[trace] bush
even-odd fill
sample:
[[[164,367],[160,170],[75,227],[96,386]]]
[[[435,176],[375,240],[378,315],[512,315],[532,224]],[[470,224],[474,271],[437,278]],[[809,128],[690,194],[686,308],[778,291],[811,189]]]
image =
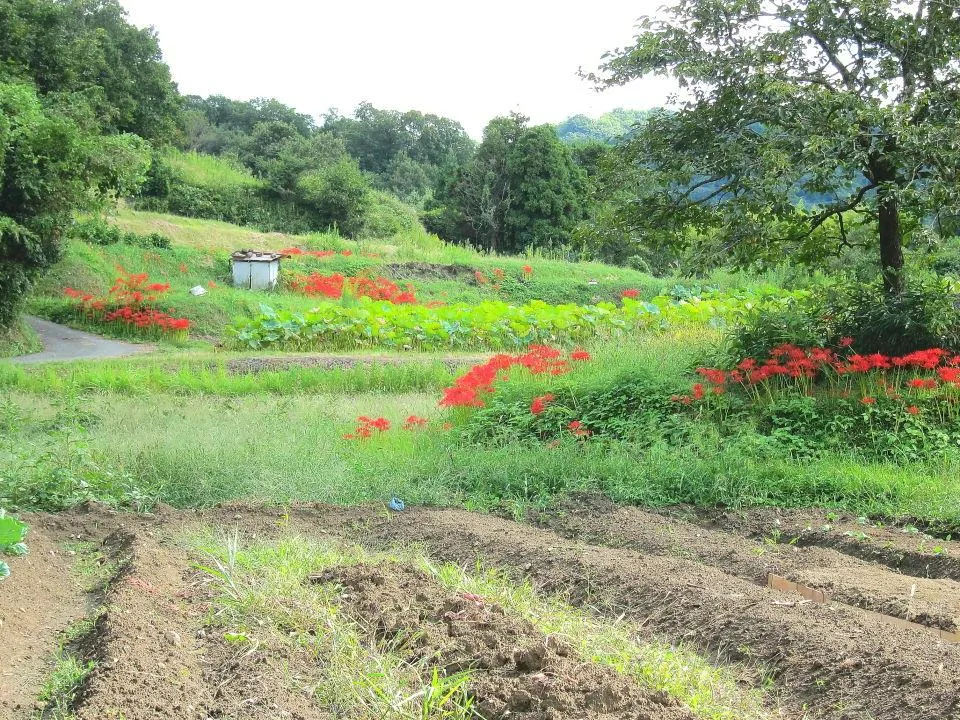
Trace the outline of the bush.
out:
[[[823,313],[832,325],[832,339],[851,336],[855,341],[854,348],[863,353],[903,354],[936,346],[960,351],[960,296],[950,291],[941,280],[934,279],[925,282],[917,280],[900,295],[886,296],[879,285],[858,285],[843,289],[833,297],[828,297]]]
[[[161,234],[154,232],[144,235],[133,232],[125,231],[101,218],[94,218],[77,222],[71,229],[68,236],[96,245],[111,245],[120,243],[147,249],[169,249],[171,245],[170,240]]]
[[[843,338],[853,338],[853,347],[859,352],[903,355],[914,351],[937,347],[960,351],[960,296],[950,290],[943,280],[913,281],[902,294],[887,296],[879,284],[857,284],[826,287],[783,306],[760,307],[744,317],[727,336],[726,349],[731,359],[766,356],[773,347],[786,343],[807,347],[837,347]]]
[[[319,228],[335,227],[340,233],[347,237],[354,237],[363,230],[371,200],[371,192],[367,181],[354,160],[344,160],[333,165],[303,174],[298,181],[296,192],[299,203],[312,211]]]
[[[375,238],[391,238],[397,234],[411,232],[422,228],[419,219],[415,210],[390,194],[379,191],[373,191],[370,196],[370,203],[366,213],[363,234],[368,237]]]
[[[789,305],[778,307],[764,307],[755,309],[730,330],[725,340],[725,350],[730,359],[735,361],[750,357],[766,357],[774,347],[785,344],[794,344],[804,347],[822,347],[826,345],[830,332],[820,313],[807,301],[798,301]]]

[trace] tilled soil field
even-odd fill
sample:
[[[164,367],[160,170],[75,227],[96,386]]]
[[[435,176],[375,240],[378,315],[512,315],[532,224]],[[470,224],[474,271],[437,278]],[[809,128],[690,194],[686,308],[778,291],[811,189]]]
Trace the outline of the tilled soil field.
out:
[[[878,528],[826,513],[764,511],[755,515],[654,514],[582,499],[523,523],[456,510],[412,508],[390,515],[382,507],[336,508],[309,505],[290,508],[223,507],[204,511],[159,510],[153,515],[129,515],[91,506],[56,515],[28,514],[30,556],[11,560],[12,576],[0,584],[0,718],[12,720],[50,716],[37,697],[67,626],[99,607],[90,630],[73,642],[76,652],[97,665],[86,679],[72,710],[78,720],[165,718],[335,718],[338,710],[292,689],[289,678],[308,673],[311,657],[270,645],[239,651],[210,628],[211,594],[179,538],[202,527],[237,528],[241,536],[271,539],[285,533],[357,543],[373,550],[421,544],[435,561],[496,568],[603,616],[633,619],[653,638],[696,649],[718,663],[738,662],[756,670],[742,682],[768,686],[772,714],[787,718],[960,720],[960,646],[951,640],[960,623],[960,543],[924,538],[897,528]],[[472,670],[470,689],[480,718],[693,718],[690,709],[607,668],[579,657],[563,643],[493,605],[451,593],[414,568],[395,565],[338,567],[303,582],[338,590],[342,612],[355,619],[371,643],[390,643],[392,638],[416,638],[400,647],[411,662],[430,656],[447,671]],[[78,578],[70,543],[95,543],[110,574],[106,588],[92,592]],[[768,587],[771,574],[799,584],[807,596]]]

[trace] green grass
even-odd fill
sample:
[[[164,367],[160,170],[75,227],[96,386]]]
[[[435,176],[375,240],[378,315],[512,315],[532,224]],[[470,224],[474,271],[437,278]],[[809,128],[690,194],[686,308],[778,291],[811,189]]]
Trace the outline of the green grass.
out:
[[[747,428],[723,434],[707,422],[687,427],[683,442],[670,442],[669,427],[631,441],[578,440],[565,436],[556,444],[511,435],[474,441],[441,426],[448,419],[463,428],[463,411],[444,411],[436,405],[450,372],[438,364],[332,371],[294,369],[255,376],[229,376],[220,368],[201,370],[207,356],[191,361],[164,358],[77,364],[31,369],[0,366],[0,386],[6,390],[0,413],[0,503],[10,507],[62,507],[92,497],[139,505],[159,499],[179,507],[204,506],[240,498],[280,503],[297,500],[350,504],[399,496],[411,504],[462,505],[479,510],[504,505],[517,511],[574,491],[597,491],[621,503],[654,506],[682,503],[732,506],[824,506],[880,516],[909,516],[960,528],[960,452],[921,462],[889,462],[849,453],[824,453],[814,458],[796,457],[770,439]],[[543,375],[526,381],[532,393],[548,391],[552,381],[601,386],[620,374],[643,367],[668,382],[684,383],[716,338],[710,331],[648,335],[634,344],[593,348],[594,360],[555,380]],[[360,415],[387,417],[395,426],[383,436],[360,442],[343,439]],[[410,414],[431,418],[430,427],[412,433],[399,427]]]
[[[200,352],[137,357],[127,359],[47,364],[34,366],[24,366],[0,363],[0,388],[39,394],[70,396],[86,392],[124,393],[133,396],[148,396],[158,393],[170,395],[213,395],[227,397],[255,395],[296,395],[308,393],[406,393],[422,391],[439,391],[453,380],[455,373],[438,354],[429,354],[397,356],[368,354],[364,356],[370,364],[350,367],[294,367],[256,372],[231,372],[228,367],[229,360],[250,361],[250,357],[235,354]],[[468,358],[460,362],[467,367],[472,361]],[[443,356],[451,360],[457,356]]]
[[[208,537],[194,540],[194,550],[205,554],[200,566],[213,580],[217,593],[211,615],[211,630],[221,636],[239,658],[256,650],[291,658],[298,671],[287,676],[293,692],[307,697],[319,708],[335,709],[337,717],[361,720],[466,720],[475,716],[470,709],[472,704],[463,687],[469,682],[469,672],[443,678],[428,661],[412,665],[401,654],[388,648],[374,648],[365,640],[363,630],[341,613],[334,589],[303,583],[308,575],[332,566],[362,563],[368,556],[358,548],[343,549],[331,543],[318,545],[287,537],[272,545],[260,543],[242,545],[236,534],[218,540]]]
[[[411,667],[389,650],[366,648],[361,640],[362,630],[339,613],[332,588],[304,584],[303,578],[333,567],[382,563],[388,573],[391,562],[421,568],[450,590],[473,592],[501,605],[508,613],[531,622],[540,632],[562,636],[584,660],[610,667],[654,691],[664,691],[689,706],[696,716],[705,720],[760,720],[774,715],[764,708],[761,693],[741,690],[736,681],[736,667],[716,668],[692,651],[640,639],[640,629],[625,622],[597,618],[552,596],[540,596],[531,586],[514,584],[501,574],[482,570],[472,573],[451,565],[435,565],[417,548],[376,553],[330,541],[316,542],[285,534],[275,542],[242,542],[237,534],[218,537],[208,535],[192,539],[193,550],[206,553],[205,569],[216,581],[220,593],[215,605],[216,630],[236,644],[239,655],[249,647],[282,647],[287,652],[308,654],[319,675],[309,681],[314,699],[325,706],[341,707],[348,717],[470,717],[459,713],[467,701],[451,703],[447,715],[440,715],[442,708],[426,708],[408,699],[442,695],[425,689],[439,684],[440,677],[430,665]],[[455,678],[469,694],[470,673]]]
[[[228,186],[253,187],[262,187],[263,183],[255,178],[248,169],[238,162],[231,162],[229,158],[215,156],[193,152],[185,152],[174,149],[170,149],[165,152],[164,158],[181,181],[193,186],[216,188]]]
[[[34,720],[70,720],[74,719],[73,708],[83,682],[96,665],[93,661],[81,659],[70,647],[92,631],[95,620],[87,618],[73,623],[61,634],[60,643],[52,658],[50,671],[40,689]]]
[[[12,357],[41,351],[43,347],[38,335],[26,323],[23,319],[18,318],[10,328],[0,328],[0,358]]]

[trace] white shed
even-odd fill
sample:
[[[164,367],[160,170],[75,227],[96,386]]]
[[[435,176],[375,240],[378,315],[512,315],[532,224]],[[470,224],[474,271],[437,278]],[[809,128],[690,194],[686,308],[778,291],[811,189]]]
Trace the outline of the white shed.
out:
[[[232,253],[232,270],[234,286],[240,288],[255,290],[265,290],[274,289],[277,285],[282,254],[274,252],[250,250],[240,250]]]

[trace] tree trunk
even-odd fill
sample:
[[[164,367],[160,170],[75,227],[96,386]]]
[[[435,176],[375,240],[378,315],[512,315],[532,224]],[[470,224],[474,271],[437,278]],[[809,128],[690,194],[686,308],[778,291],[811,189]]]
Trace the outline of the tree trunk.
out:
[[[884,279],[884,289],[888,296],[897,295],[903,292],[904,286],[902,239],[897,199],[895,195],[885,192],[881,187],[878,208],[878,221],[881,271]]]

